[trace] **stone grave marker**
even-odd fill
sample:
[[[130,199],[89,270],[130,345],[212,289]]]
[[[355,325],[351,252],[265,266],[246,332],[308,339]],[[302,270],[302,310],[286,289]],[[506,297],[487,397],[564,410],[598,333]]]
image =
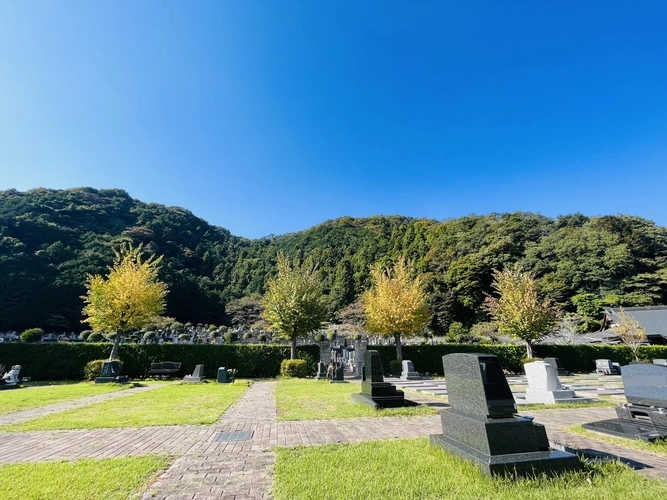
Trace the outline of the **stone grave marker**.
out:
[[[548,403],[550,404],[572,402],[579,403],[588,402],[592,399],[579,398],[575,396],[575,391],[564,388],[559,381],[556,367],[550,363],[539,361],[524,364],[524,367],[529,385],[526,389],[525,404],[538,403]]]
[[[114,360],[104,362],[101,372],[100,376],[95,379],[95,383],[109,383],[117,381],[117,378],[120,377],[120,365],[118,361]]]
[[[571,375],[571,372],[566,369],[562,364],[559,358],[551,357],[547,357],[549,358],[544,358],[544,362],[547,363],[551,364],[552,366],[556,367],[558,376],[566,376]]]
[[[382,408],[395,408],[407,406],[414,406],[417,404],[405,399],[403,391],[397,390],[393,384],[384,381],[383,372],[380,356],[378,351],[374,350],[366,350],[364,356],[364,374],[362,380],[362,392],[352,395],[353,401],[363,403],[372,406],[377,409]]]
[[[654,359],[653,362],[653,364],[667,366],[667,359]]]
[[[204,364],[200,364],[195,367],[192,375],[188,375],[183,378],[183,382],[190,383],[199,383],[205,381],[204,370]]]
[[[402,369],[400,379],[403,380],[421,380],[421,376],[420,373],[415,371],[414,366],[411,360],[402,360]]]
[[[317,363],[317,370],[316,379],[320,380],[327,379],[327,365],[323,362],[321,361]]]
[[[617,436],[644,440],[649,442],[667,438],[667,366],[643,363],[636,363],[621,367],[621,371],[627,403],[622,404],[615,409],[618,418],[583,424],[584,428]]]
[[[619,363],[614,363],[609,359],[595,359],[596,365],[596,373],[607,375],[617,375],[621,374],[620,367]]]
[[[230,374],[226,368],[227,367],[219,367],[217,374],[217,382],[220,383],[230,383],[234,381],[234,377]]]
[[[20,372],[23,366],[19,365],[14,365],[9,371],[4,374],[0,380],[0,389],[5,389],[16,388],[20,386]]]
[[[545,427],[532,422],[532,418],[517,416],[515,402],[499,361],[495,355],[463,353],[453,353],[443,357],[443,364],[451,408],[440,411],[443,434],[430,436],[431,444],[477,464],[488,475],[502,474],[524,475],[544,472],[549,473],[580,468],[580,462],[576,455],[550,449]]]

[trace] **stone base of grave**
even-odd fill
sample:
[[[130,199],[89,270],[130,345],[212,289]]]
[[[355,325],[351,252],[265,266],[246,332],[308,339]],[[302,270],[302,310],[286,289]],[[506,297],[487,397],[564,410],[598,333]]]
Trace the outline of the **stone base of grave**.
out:
[[[590,398],[585,398],[577,397],[574,391],[570,390],[562,390],[550,391],[528,388],[526,390],[526,395],[525,399],[515,398],[517,405],[528,404],[551,404],[574,403],[588,403],[596,400]]]
[[[405,399],[402,391],[397,391],[397,396],[380,396],[372,397],[363,393],[356,393],[351,395],[353,402],[367,405],[375,409],[394,409],[398,408],[419,406],[418,403]]]
[[[14,383],[10,384],[4,384],[0,385],[0,390],[5,390],[18,388],[20,387],[20,383]]]
[[[183,378],[183,382],[188,383],[198,383],[205,382],[207,378],[203,377],[197,377],[189,375]]]
[[[430,435],[430,442],[432,446],[438,446],[454,455],[477,464],[480,469],[488,475],[508,475],[523,476],[543,473],[554,474],[564,471],[577,470],[581,468],[581,463],[576,455],[569,453],[555,450],[493,455],[486,454],[446,436],[442,435]]]
[[[400,378],[402,380],[421,380],[422,378],[419,372],[402,372]]]
[[[614,436],[642,440],[648,442],[652,442],[667,438],[667,428],[653,426],[649,421],[644,424],[640,424],[619,419],[611,419],[590,423],[582,424],[582,427],[588,430],[602,433]]]
[[[127,376],[118,376],[114,377],[97,377],[95,380],[95,384],[110,383],[117,383],[124,384],[129,383],[129,377]]]
[[[350,383],[344,380],[329,380],[330,385],[332,383],[336,384],[334,383]]]

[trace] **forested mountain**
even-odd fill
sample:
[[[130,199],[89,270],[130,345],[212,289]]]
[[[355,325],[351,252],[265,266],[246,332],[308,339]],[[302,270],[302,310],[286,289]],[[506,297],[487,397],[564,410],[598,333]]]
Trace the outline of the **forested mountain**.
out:
[[[579,214],[550,218],[530,213],[494,214],[439,221],[401,217],[339,218],[298,233],[254,240],[233,236],[226,230],[209,224],[185,209],[141,202],[119,189],[103,190],[81,188],[65,190],[0,191],[0,331],[39,327],[49,330],[79,330],[86,273],[104,273],[113,258],[112,247],[125,240],[142,243],[147,251],[163,255],[162,279],[168,283],[167,315],[184,322],[226,324],[225,304],[234,299],[263,292],[266,280],[275,272],[276,254],[281,251],[317,263],[331,316],[355,299],[368,285],[369,265],[376,261],[390,262],[405,254],[426,277],[433,316],[431,326],[440,333],[454,320],[469,325],[487,319],[481,308],[485,293],[490,291],[491,271],[517,261],[538,275],[543,292],[569,311],[578,312],[593,325],[604,304],[632,306],[665,303],[667,292],[667,229],[639,217],[624,216],[587,217]]]

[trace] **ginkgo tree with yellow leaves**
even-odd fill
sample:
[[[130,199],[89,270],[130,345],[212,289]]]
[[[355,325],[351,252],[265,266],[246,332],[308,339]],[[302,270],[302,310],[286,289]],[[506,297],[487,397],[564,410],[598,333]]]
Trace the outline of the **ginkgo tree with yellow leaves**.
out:
[[[525,342],[528,358],[533,358],[532,343],[546,336],[557,326],[561,313],[560,309],[549,299],[541,299],[538,293],[537,282],[534,275],[523,271],[518,264],[511,267],[493,271],[494,280],[492,287],[497,293],[498,297],[488,295],[485,301],[485,308],[492,317],[500,333],[521,339]]]
[[[86,285],[87,293],[82,297],[85,304],[83,313],[86,317],[82,322],[88,323],[93,331],[108,334],[116,334],[109,360],[116,359],[121,338],[125,335],[149,324],[164,311],[167,286],[157,278],[162,257],[150,256],[144,259],[142,246],[134,247],[130,244],[122,244],[119,250],[114,250],[115,258],[106,278],[99,275],[88,275]]]
[[[417,335],[427,327],[429,320],[429,311],[422,276],[416,276],[412,264],[401,257],[392,267],[384,267],[377,263],[371,267],[371,287],[362,296],[362,302],[364,306],[365,326],[368,331],[386,337],[393,337],[395,341],[397,358],[399,362],[403,361],[401,338]]]

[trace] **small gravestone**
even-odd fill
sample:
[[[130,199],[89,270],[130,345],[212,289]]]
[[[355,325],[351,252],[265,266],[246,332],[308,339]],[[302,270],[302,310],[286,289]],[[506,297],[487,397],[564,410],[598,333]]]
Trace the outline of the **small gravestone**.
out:
[[[596,373],[600,374],[609,375],[617,375],[621,374],[620,367],[619,363],[614,363],[609,359],[596,359]]]
[[[408,360],[402,360],[402,369],[400,379],[403,380],[421,380],[421,376],[420,373],[415,371],[412,361]]]
[[[199,383],[205,381],[204,370],[204,366],[205,365],[201,364],[196,366],[192,375],[188,375],[183,378],[183,382],[190,383]]]
[[[108,361],[104,362],[101,372],[100,376],[95,379],[95,383],[109,383],[119,381],[117,380],[120,376],[120,366],[119,362],[114,360],[115,361]]]
[[[544,362],[550,364],[556,368],[558,376],[568,376],[572,373],[566,369],[562,364],[559,358],[551,357],[547,357],[549,358],[544,358]]]
[[[320,380],[327,379],[327,366],[323,361],[322,363],[321,361],[317,363],[317,370],[316,379]]]
[[[217,382],[220,383],[230,383],[234,381],[234,377],[230,374],[226,368],[227,367],[219,367],[217,374]],[[203,374],[203,369],[202,372]]]
[[[654,359],[653,362],[653,364],[667,366],[667,359]]]
[[[589,402],[591,399],[577,398],[574,391],[566,389],[560,384],[556,367],[550,363],[539,361],[524,364],[524,367],[529,385],[526,389],[525,404],[540,403],[546,403],[551,404],[571,402],[578,403]]]
[[[550,449],[544,426],[533,423],[531,418],[517,416],[515,402],[497,356],[484,354],[456,353],[442,357],[451,409],[440,411],[443,434],[430,436],[431,443],[467,460],[474,462],[488,475],[511,474],[522,475],[545,472],[549,473],[580,468],[580,462],[576,455]]]
[[[582,425],[584,428],[617,436],[639,439],[650,442],[667,438],[667,366],[654,364],[638,363],[622,366],[622,377],[627,403],[623,404],[616,408],[617,418]]]
[[[403,391],[397,390],[393,384],[384,381],[382,364],[381,363],[379,352],[374,350],[367,350],[364,355],[364,373],[362,381],[362,393],[352,394],[352,399],[356,402],[367,404],[377,409],[382,408],[395,408],[407,406],[414,406],[417,404],[405,399]]]
[[[344,363],[341,361],[333,361],[329,366],[327,370],[327,378],[329,379],[329,383],[345,383],[344,376]]]
[[[13,365],[11,370],[4,374],[0,382],[0,390],[5,389],[16,388],[20,386],[20,371],[23,367],[20,365]]]

